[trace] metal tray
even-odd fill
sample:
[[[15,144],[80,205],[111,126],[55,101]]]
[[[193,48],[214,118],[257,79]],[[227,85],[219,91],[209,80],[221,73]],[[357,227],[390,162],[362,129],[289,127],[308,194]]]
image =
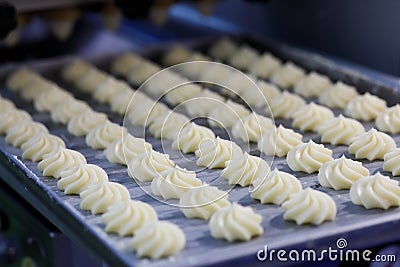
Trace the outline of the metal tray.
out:
[[[317,226],[308,225],[298,226],[293,222],[284,221],[282,216],[284,211],[281,207],[273,205],[263,205],[250,198],[248,188],[235,187],[230,193],[229,199],[251,207],[263,217],[264,235],[247,242],[229,243],[211,238],[206,221],[194,219],[187,219],[174,204],[178,201],[168,201],[171,205],[160,202],[145,193],[149,188],[149,183],[138,184],[127,175],[126,167],[109,163],[102,151],[94,150],[87,147],[83,138],[78,138],[69,134],[64,126],[52,122],[48,114],[36,112],[31,105],[23,101],[16,95],[6,90],[2,81],[0,91],[2,96],[12,99],[18,107],[29,111],[35,120],[43,122],[51,132],[63,138],[68,147],[79,151],[85,155],[89,163],[97,164],[106,170],[111,180],[119,182],[128,188],[133,199],[144,201],[150,204],[155,208],[160,219],[170,221],[179,225],[187,236],[187,246],[178,256],[154,261],[146,259],[139,259],[133,252],[129,251],[129,238],[121,238],[115,235],[105,233],[101,218],[79,209],[79,196],[65,196],[56,186],[57,180],[42,176],[37,168],[37,164],[21,159],[21,151],[6,144],[4,137],[0,137],[0,170],[2,179],[40,211],[73,240],[83,246],[96,257],[113,266],[207,266],[253,264],[267,264],[257,260],[256,253],[267,244],[269,249],[302,249],[311,248],[319,250],[335,246],[337,238],[347,238],[349,248],[365,248],[399,240],[400,208],[393,208],[386,211],[374,209],[368,210],[352,204],[349,198],[348,190],[336,191],[319,186],[315,174],[294,173],[304,187],[311,187],[327,193],[334,199],[338,210],[336,220]],[[400,86],[382,75],[371,76],[348,69],[316,55],[288,47],[267,42],[254,37],[236,37],[236,41],[245,42],[263,51],[268,50],[283,59],[291,60],[309,70],[317,70],[335,80],[339,79],[354,85],[361,91],[369,91],[386,99],[390,105],[400,100]],[[76,97],[86,101],[96,110],[107,113],[112,121],[122,123],[122,117],[110,112],[108,106],[99,104],[60,80],[57,73],[62,66],[72,58],[58,58],[29,64],[33,68],[75,94]],[[196,166],[193,155],[186,155],[188,160],[183,159],[178,151],[173,151],[167,140],[162,147],[160,141],[145,133],[141,127],[133,127],[129,129],[134,135],[145,137],[147,141],[153,144],[154,149],[163,151],[171,155],[178,165],[194,170]],[[225,191],[230,188],[226,181],[219,177],[220,170],[207,170],[198,174],[199,178],[206,182],[211,182]],[[136,51],[155,60],[159,58],[160,53],[168,48],[169,44]],[[216,37],[189,41],[185,44],[195,49],[204,50]],[[115,55],[106,55],[88,60],[106,70]],[[373,173],[382,170],[383,161],[361,162]],[[350,157],[345,146],[328,146],[334,151],[333,155],[335,159],[344,154]],[[292,173],[283,159],[276,158],[272,163],[272,168],[276,167]],[[8,65],[0,67],[0,75],[4,81],[4,76],[18,65]],[[305,141],[311,138],[319,142],[319,135],[307,133],[303,135]],[[395,141],[400,144],[400,135],[395,135]],[[277,123],[283,123],[289,126],[288,121],[281,120]],[[283,262],[274,262],[275,265],[288,264]],[[365,128],[370,128],[373,124],[367,123]],[[261,156],[271,163],[271,158]],[[249,149],[255,151],[254,144]]]

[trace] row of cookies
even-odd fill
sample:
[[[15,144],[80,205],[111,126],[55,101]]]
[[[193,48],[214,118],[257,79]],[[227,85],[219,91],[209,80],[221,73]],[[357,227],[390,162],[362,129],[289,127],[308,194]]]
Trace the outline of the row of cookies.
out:
[[[66,194],[78,194],[81,199],[80,207],[84,210],[88,210],[93,214],[102,214],[102,220],[105,225],[107,232],[117,233],[121,236],[134,236],[130,243],[133,249],[142,257],[158,258],[176,254],[185,247],[185,235],[177,226],[168,222],[158,221],[157,215],[152,207],[144,202],[132,200],[128,190],[119,183],[109,182],[107,173],[101,168],[92,164],[88,164],[84,156],[79,152],[65,148],[64,142],[56,136],[45,133],[31,135],[26,143],[22,144],[26,149],[23,154],[23,158],[31,158],[39,162],[38,167],[42,172],[44,176],[58,178],[57,187]],[[118,147],[117,143],[121,142],[123,131],[121,127],[117,130],[110,121],[91,121],[91,118],[103,118],[107,118],[106,114],[97,113],[89,108],[93,116],[82,117],[82,114],[88,115],[87,109],[84,113],[71,116],[62,124],[68,124],[70,133],[76,135],[77,131],[86,137],[88,145],[95,148],[114,147]],[[140,154],[143,149],[144,140],[138,142],[138,137],[132,143],[137,146],[129,152]],[[56,87],[47,87],[47,93],[57,97],[53,90],[58,92],[67,93],[63,89]],[[147,238],[159,236],[152,248],[146,247]],[[89,120],[93,124],[98,124],[89,131],[86,127],[92,127],[84,122]],[[18,88],[14,87],[13,90],[22,92],[27,89],[22,86]],[[76,129],[69,123],[74,120],[79,121]],[[17,71],[13,75],[23,75],[27,70]],[[36,129],[23,121],[23,125],[32,129]],[[42,94],[38,94],[33,101],[37,102],[36,98],[42,98]],[[38,74],[29,71],[33,76]],[[48,111],[53,112],[51,106]],[[88,141],[95,139],[95,142]],[[120,213],[121,209],[125,213]],[[26,156],[27,152],[30,157]]]

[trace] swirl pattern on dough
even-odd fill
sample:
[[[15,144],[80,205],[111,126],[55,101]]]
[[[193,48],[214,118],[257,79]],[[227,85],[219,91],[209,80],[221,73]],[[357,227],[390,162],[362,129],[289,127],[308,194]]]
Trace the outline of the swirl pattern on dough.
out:
[[[366,121],[370,121],[376,119],[377,115],[382,112],[386,109],[386,101],[374,95],[370,95],[368,92],[364,94],[356,97],[348,102],[346,106],[344,111],[346,115],[355,119]]]
[[[93,67],[91,67],[91,69],[85,73],[85,75],[74,81],[76,87],[83,92],[87,93],[91,93],[100,85],[106,83],[107,79],[110,78],[108,74],[100,70]]]
[[[260,236],[263,232],[263,228],[261,225],[262,220],[262,216],[254,212],[251,207],[245,207],[235,203],[232,204],[219,209],[212,215],[209,222],[209,226],[211,233],[212,237],[218,239],[224,239],[229,242],[238,241],[248,241],[255,236]]]
[[[25,87],[29,84],[36,78],[40,75],[38,74],[32,70],[25,67],[23,67],[13,72],[7,77],[6,84],[7,88],[15,92],[20,90]]]
[[[240,147],[236,144],[228,140],[223,140],[218,137],[212,140],[210,139],[204,139],[199,145],[198,150],[196,150],[195,155],[198,159],[197,160],[197,166],[205,166],[210,169],[223,168],[225,167],[225,163],[230,160],[237,157],[241,156],[243,153]]]
[[[142,86],[143,90],[148,94],[157,98],[161,97],[162,95],[166,93],[170,90],[184,83],[187,83],[187,80],[177,73],[168,69],[164,69],[146,81]]]
[[[321,123],[317,128],[318,132],[321,137],[321,142],[328,143],[335,145],[349,145],[354,137],[361,134],[365,132],[364,126],[358,121],[354,119],[344,117],[340,114],[339,116],[326,121]]]
[[[216,211],[225,206],[230,205],[228,198],[228,193],[220,190],[216,187],[208,185],[204,185],[199,187],[191,188],[181,195],[179,202],[180,209],[184,214],[188,218],[199,218],[204,220],[208,220]]]
[[[116,140],[109,145],[106,150],[106,156],[109,162],[119,164],[126,165],[136,156],[152,149],[152,145],[144,140],[146,139],[134,137],[130,134],[126,134],[121,138]]]
[[[114,204],[108,208],[106,212],[102,216],[102,221],[106,226],[105,230],[109,233],[116,233],[120,236],[127,236],[134,235],[139,228],[144,227],[158,220],[157,215],[153,207],[148,204],[141,201],[128,200],[123,202]]]
[[[300,129],[302,131],[316,131],[319,125],[325,121],[329,120],[334,118],[334,113],[330,109],[312,102],[304,106],[292,114],[292,127]]]
[[[174,168],[175,163],[170,159],[168,154],[164,154],[153,150],[149,150],[133,158],[128,164],[128,172],[129,176],[142,182],[147,182],[152,181],[154,177],[156,177],[158,173],[169,169]]]
[[[5,140],[7,143],[19,148],[22,145],[27,142],[36,135],[40,133],[48,134],[48,130],[45,125],[41,123],[32,121],[25,121],[23,120],[18,122],[11,127],[7,130],[7,134]]]
[[[274,169],[273,171],[269,172],[267,176],[260,179],[255,179],[252,184],[254,188],[251,194],[251,198],[259,200],[263,204],[272,203],[276,205],[280,205],[289,198],[291,194],[299,192],[303,189],[298,179],[292,175],[288,173]]]
[[[199,94],[195,96],[191,99],[187,101],[183,104],[185,108],[189,115],[194,116],[207,116],[211,110],[212,110],[221,103],[225,101],[224,97],[215,92],[211,91],[207,89],[203,89]]]
[[[129,85],[124,82],[120,81],[117,80],[112,77],[109,77],[104,83],[97,86],[95,90],[92,93],[92,97],[97,101],[104,104],[105,103],[109,104],[112,98],[117,94],[122,91],[126,89],[130,89]]]
[[[127,52],[129,53],[125,53],[112,62],[111,69],[112,72],[119,75],[126,76],[130,71],[132,69],[139,66],[142,62],[144,59],[140,56],[136,54]]]
[[[381,131],[394,134],[400,133],[400,105],[396,104],[395,106],[391,107],[380,113],[378,115],[376,118],[375,123],[378,129]]]
[[[211,139],[211,140],[215,139],[215,134],[209,128],[202,126],[196,124],[191,122],[184,127],[175,140],[172,144],[173,149],[182,151],[184,153],[191,153],[195,152],[198,148],[203,139]]]
[[[65,149],[65,144],[63,140],[56,136],[46,133],[40,133],[36,134],[26,142],[21,145],[21,150],[23,151],[22,158],[35,162],[41,161],[44,155],[54,152],[60,147],[64,147]]]
[[[137,104],[134,109],[130,110],[127,115],[128,121],[134,125],[138,125],[148,127],[159,117],[170,113],[171,111],[166,105],[160,102],[155,102],[149,99],[146,101],[144,101]]]
[[[315,172],[319,170],[322,165],[327,162],[333,160],[332,155],[332,151],[326,148],[321,144],[316,144],[311,140],[307,143],[303,143],[294,147],[288,152],[287,157],[287,163],[290,169],[294,171],[300,171],[305,172],[310,174]]]
[[[93,215],[105,213],[109,207],[113,205],[118,204],[122,202],[130,200],[130,194],[126,187],[118,183],[105,181],[107,182],[102,182],[89,186],[80,193],[81,203],[80,201],[80,206],[81,210],[90,211]]]
[[[331,108],[335,108],[344,109],[350,100],[358,96],[358,93],[355,87],[343,83],[343,82],[339,81],[332,86],[321,93],[319,97],[319,103],[329,107]]]
[[[202,185],[202,181],[196,177],[196,173],[193,171],[189,171],[176,166],[173,168],[167,169],[157,174],[152,181],[151,185],[151,189],[154,195],[159,196],[166,200],[173,199],[179,199],[183,193],[191,189],[191,188],[198,187]]]
[[[243,187],[250,185],[254,180],[261,179],[265,179],[270,170],[269,164],[264,160],[259,157],[250,155],[246,152],[241,156],[234,158],[230,160],[225,163],[226,167],[222,171],[221,176],[228,181],[230,185],[239,185]]]
[[[149,127],[150,133],[156,138],[175,140],[178,136],[179,133],[183,128],[190,120],[189,118],[182,114],[172,111],[164,116],[157,117]]]
[[[53,110],[56,106],[63,102],[67,99],[72,97],[71,93],[68,92],[57,87],[52,88],[52,89],[41,92],[33,99],[33,103],[36,110],[42,112],[44,111],[49,112]]]
[[[275,155],[279,157],[286,156],[290,149],[302,143],[302,135],[293,131],[292,129],[288,129],[281,125],[280,125],[274,129],[265,132],[261,137],[258,142],[257,146],[259,150],[269,156]]]
[[[57,187],[61,190],[67,195],[74,194],[80,194],[84,190],[90,186],[99,183],[108,181],[108,175],[103,169],[96,165],[83,163],[80,163],[70,169],[63,171],[60,175],[60,179],[57,183]]]
[[[167,102],[172,105],[176,105],[184,102],[190,99],[191,99],[197,95],[201,92],[202,88],[200,85],[191,83],[185,82],[185,84],[179,85],[180,84],[175,85],[175,87],[168,91],[165,96]]]
[[[250,114],[250,111],[240,104],[234,102],[228,99],[226,102],[217,106],[209,112],[208,117],[209,126],[223,128],[225,129],[230,128],[236,123],[236,121]]]
[[[307,97],[317,97],[324,91],[332,85],[331,81],[328,77],[315,72],[310,72],[309,74],[297,82],[294,88],[294,92],[302,96]]]
[[[336,190],[349,189],[352,185],[355,182],[362,177],[369,175],[369,171],[367,168],[363,167],[361,162],[351,160],[346,158],[343,155],[340,159],[336,159],[332,161],[327,162],[321,166],[318,175],[318,180],[320,184],[325,187],[332,188]]]
[[[223,79],[218,82],[218,84],[221,88],[221,93],[228,96],[233,97],[240,96],[244,90],[248,88],[255,87],[253,80],[254,80],[255,82],[256,78],[238,71],[232,71],[230,74]]]
[[[53,89],[56,85],[48,80],[47,80],[41,76],[37,76],[28,84],[20,90],[20,94],[23,99],[30,102],[33,101],[35,97],[43,92],[48,92],[48,91]]]
[[[174,66],[174,69],[186,77],[187,77],[193,80],[197,80],[202,72],[211,65],[207,62],[212,60],[207,56],[203,54],[194,51],[188,59],[186,63],[190,63],[177,66]]]
[[[222,81],[227,77],[231,75],[233,71],[232,68],[226,65],[217,63],[213,63],[215,64],[212,64],[201,73],[200,72],[199,81],[201,81],[207,83],[217,84]]]
[[[258,51],[251,47],[246,45],[243,45],[240,47],[232,54],[230,56],[228,59],[229,64],[236,68],[244,70],[247,70],[253,62],[257,59],[259,55]]]
[[[82,113],[88,109],[90,109],[90,107],[85,102],[78,100],[74,98],[69,98],[63,102],[56,106],[51,112],[51,119],[55,122],[61,123],[63,124],[67,124],[72,117]]]
[[[291,62],[288,62],[283,65],[275,70],[272,74],[271,79],[272,82],[277,85],[281,88],[285,88],[287,89],[291,88],[296,85],[297,82],[305,76],[305,70],[300,67],[296,65]]]
[[[166,66],[170,66],[182,63],[187,61],[191,54],[191,51],[187,48],[182,45],[178,44],[175,44],[163,54],[163,56],[161,60],[163,65]]]
[[[42,172],[44,176],[50,176],[58,179],[61,177],[61,173],[64,171],[72,168],[79,164],[86,163],[86,159],[82,154],[77,151],[69,149],[59,146],[57,150],[48,154],[44,155],[42,160],[38,163],[38,169]]]
[[[107,115],[103,113],[97,112],[91,109],[87,109],[81,113],[74,115],[69,121],[67,125],[67,128],[68,132],[76,136],[84,136],[88,134],[90,130],[91,130],[97,126],[103,124],[108,120]]]
[[[282,64],[281,60],[271,54],[267,52],[266,52],[253,62],[251,64],[249,70],[250,73],[256,76],[264,79],[268,79],[276,69],[278,69]]]
[[[135,100],[137,97],[137,99],[141,98],[140,100],[146,101],[148,97],[143,97],[143,94],[141,93],[136,92],[128,88],[124,88],[118,92],[111,98],[109,103],[110,105],[111,111],[120,115],[124,115],[127,111],[129,111],[128,107],[133,108],[134,104],[131,104],[131,98],[132,100],[135,95]]]
[[[238,138],[244,142],[257,142],[261,136],[264,132],[275,128],[273,121],[269,118],[265,117],[253,112],[249,115],[239,120],[233,125],[232,130],[232,135],[236,138]]]
[[[392,151],[387,153],[384,155],[384,159],[383,170],[389,172],[391,172],[393,176],[400,176],[400,148],[396,148],[396,149]]]
[[[147,60],[143,60],[140,65],[137,66],[137,67],[130,70],[126,78],[127,78],[129,82],[136,85],[140,85],[153,75],[160,71],[161,69],[158,65],[154,63]]]
[[[62,70],[61,74],[64,80],[71,83],[76,81],[84,77],[89,70],[92,69],[92,66],[82,60],[78,59],[76,59],[70,63],[65,66]]]
[[[325,193],[308,188],[297,193],[292,194],[287,201],[282,204],[282,207],[286,210],[283,217],[286,220],[293,220],[299,225],[310,223],[311,224],[318,225],[326,221],[332,221],[336,216],[337,210],[336,205],[332,198]]]
[[[306,105],[306,101],[297,95],[284,91],[284,92],[277,96],[273,98],[269,104],[272,112],[272,115],[276,118],[291,118],[292,114],[300,108]],[[267,112],[271,112],[268,109]]]
[[[3,134],[7,132],[9,128],[10,128],[16,123],[20,121],[31,121],[32,119],[28,112],[22,110],[18,110],[13,108],[10,108],[0,113],[0,134]]]
[[[16,108],[13,102],[8,99],[4,98],[3,99],[0,95],[0,114],[2,113],[9,112],[11,110],[15,110]]]
[[[109,121],[106,122],[90,130],[86,136],[85,141],[87,145],[94,149],[105,149],[113,142],[122,138],[122,137],[127,135],[127,129],[119,124],[113,123]]]
[[[224,37],[219,40],[212,45],[208,51],[209,54],[214,58],[218,60],[225,60],[237,50],[237,44],[233,41],[228,38]]]
[[[274,85],[266,82],[262,80],[256,81],[256,86],[252,85],[241,93],[240,96],[249,106],[259,108],[264,107],[269,105],[269,101],[270,101],[275,97],[277,96],[282,92]]]
[[[136,231],[131,243],[133,248],[139,257],[143,258],[146,257],[153,259],[157,259],[170,256],[176,255],[182,250],[183,250],[186,244],[186,238],[184,232],[176,225],[166,221],[157,221],[140,228]]]
[[[360,159],[367,159],[371,161],[378,159],[383,159],[385,154],[392,151],[396,149],[396,144],[392,137],[382,132],[377,131],[377,130],[373,128],[369,130],[369,131],[356,136],[353,140],[348,149],[349,153],[355,155],[355,158]]]
[[[357,205],[361,205],[367,209],[377,208],[382,209],[387,209],[391,207],[396,207],[400,206],[400,189],[399,182],[381,174],[382,173],[376,173],[375,175],[363,177],[353,184],[350,189],[350,197],[353,204]]]

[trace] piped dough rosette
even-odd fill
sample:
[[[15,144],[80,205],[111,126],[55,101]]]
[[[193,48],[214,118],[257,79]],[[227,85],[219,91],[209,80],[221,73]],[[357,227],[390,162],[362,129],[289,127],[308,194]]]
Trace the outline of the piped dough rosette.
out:
[[[319,225],[324,222],[333,220],[336,216],[337,210],[336,205],[332,198],[328,194],[308,188],[297,193],[291,195],[289,199],[282,204],[282,207],[286,210],[283,216],[285,220],[291,220],[296,222],[296,224],[301,225],[309,223],[315,225]]]
[[[351,186],[350,191],[350,197],[353,204],[357,205],[361,205],[367,209],[377,208],[382,209],[387,209],[391,207],[396,207],[400,206],[400,191],[399,182],[390,178],[379,173],[375,173],[377,174],[370,176],[366,176],[360,179]]]
[[[335,160],[324,163],[321,167],[318,174],[318,180],[321,185],[325,187],[332,188],[336,190],[349,189],[351,185],[362,177],[369,175],[369,171],[367,168],[363,167],[361,162],[351,160],[343,156],[339,159],[335,159]]]
[[[321,144],[316,144],[311,140],[307,143],[303,143],[294,147],[288,152],[287,157],[287,163],[290,169],[294,171],[300,171],[305,172],[310,174],[319,170],[322,165],[327,162],[333,160],[332,155],[332,151],[326,148]]]

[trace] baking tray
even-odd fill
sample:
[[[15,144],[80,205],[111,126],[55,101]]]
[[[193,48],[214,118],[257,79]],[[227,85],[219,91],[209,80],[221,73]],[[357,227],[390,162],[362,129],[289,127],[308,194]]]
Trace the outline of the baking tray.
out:
[[[318,185],[317,174],[307,175],[303,173],[295,173],[304,187],[311,187],[327,193],[334,199],[338,210],[336,220],[317,226],[308,225],[298,226],[293,222],[284,221],[282,216],[284,211],[281,207],[273,205],[263,205],[249,197],[249,188],[236,187],[230,192],[229,199],[250,207],[263,216],[264,235],[247,242],[229,243],[211,238],[206,221],[185,218],[178,208],[174,206],[178,201],[168,201],[170,205],[157,201],[146,193],[149,189],[149,183],[138,184],[127,175],[126,167],[109,163],[102,151],[94,150],[87,147],[83,138],[74,137],[67,132],[65,127],[52,122],[49,114],[36,112],[32,106],[4,88],[4,76],[19,65],[7,65],[0,68],[1,82],[0,94],[4,97],[12,99],[18,107],[29,111],[35,120],[42,122],[49,128],[50,132],[63,138],[68,147],[79,151],[84,154],[89,163],[96,164],[105,169],[112,181],[120,182],[129,189],[132,198],[149,203],[155,208],[160,219],[170,221],[179,225],[186,234],[187,242],[185,250],[175,257],[153,261],[137,258],[135,254],[127,250],[130,238],[121,238],[115,235],[105,233],[101,218],[79,209],[79,196],[65,196],[56,186],[57,180],[42,176],[35,163],[21,159],[21,151],[6,144],[4,137],[0,137],[0,163],[1,178],[49,219],[73,240],[83,246],[94,256],[112,266],[207,266],[257,264],[263,265],[267,262],[259,262],[256,257],[257,252],[266,245],[271,249],[300,249],[312,248],[318,251],[329,246],[335,248],[337,238],[344,238],[348,239],[348,248],[365,248],[400,240],[398,228],[400,224],[400,208],[392,208],[386,211],[374,209],[368,210],[352,204],[347,190],[335,191]],[[361,92],[370,91],[384,98],[391,104],[400,100],[400,91],[395,82],[381,75],[374,77],[347,69],[319,56],[285,46],[270,43],[254,37],[233,37],[236,41],[245,42],[263,51],[267,50],[284,59],[293,61],[309,70],[317,70],[335,80],[339,79],[356,86]],[[122,123],[122,117],[111,113],[108,106],[99,104],[59,79],[58,71],[65,63],[72,61],[69,57],[30,63],[30,67],[74,93],[76,97],[85,100],[96,110],[107,113],[112,121]],[[179,152],[171,150],[169,141],[164,141],[162,148],[160,140],[152,138],[139,127],[130,127],[130,131],[137,136],[145,137],[147,141],[153,144],[154,149],[170,154],[177,164],[192,170],[197,169],[193,155],[187,155],[183,159]],[[198,174],[199,178],[224,190],[231,189],[226,180],[219,177],[220,170],[206,170]],[[155,60],[159,59],[161,53],[170,47],[169,43],[136,52]],[[109,64],[116,55],[104,55],[99,57],[86,59],[102,68],[108,69]],[[203,50],[217,38],[211,37],[185,43],[195,49]],[[275,167],[292,173],[283,159],[276,158],[272,161],[270,157],[262,156]],[[373,173],[382,170],[383,161],[361,162]],[[326,146],[334,150],[333,157],[337,158],[344,153],[348,157],[354,158],[347,153],[347,146]],[[318,134],[303,134],[305,142],[311,138],[316,141],[320,141]],[[254,144],[248,148],[252,154],[256,153]],[[277,122],[290,126],[289,121],[279,120]],[[396,144],[400,144],[400,135],[395,135]],[[374,126],[370,123],[365,123],[367,129]],[[274,261],[275,265],[291,263],[280,262]],[[216,130],[217,134],[225,134]]]

